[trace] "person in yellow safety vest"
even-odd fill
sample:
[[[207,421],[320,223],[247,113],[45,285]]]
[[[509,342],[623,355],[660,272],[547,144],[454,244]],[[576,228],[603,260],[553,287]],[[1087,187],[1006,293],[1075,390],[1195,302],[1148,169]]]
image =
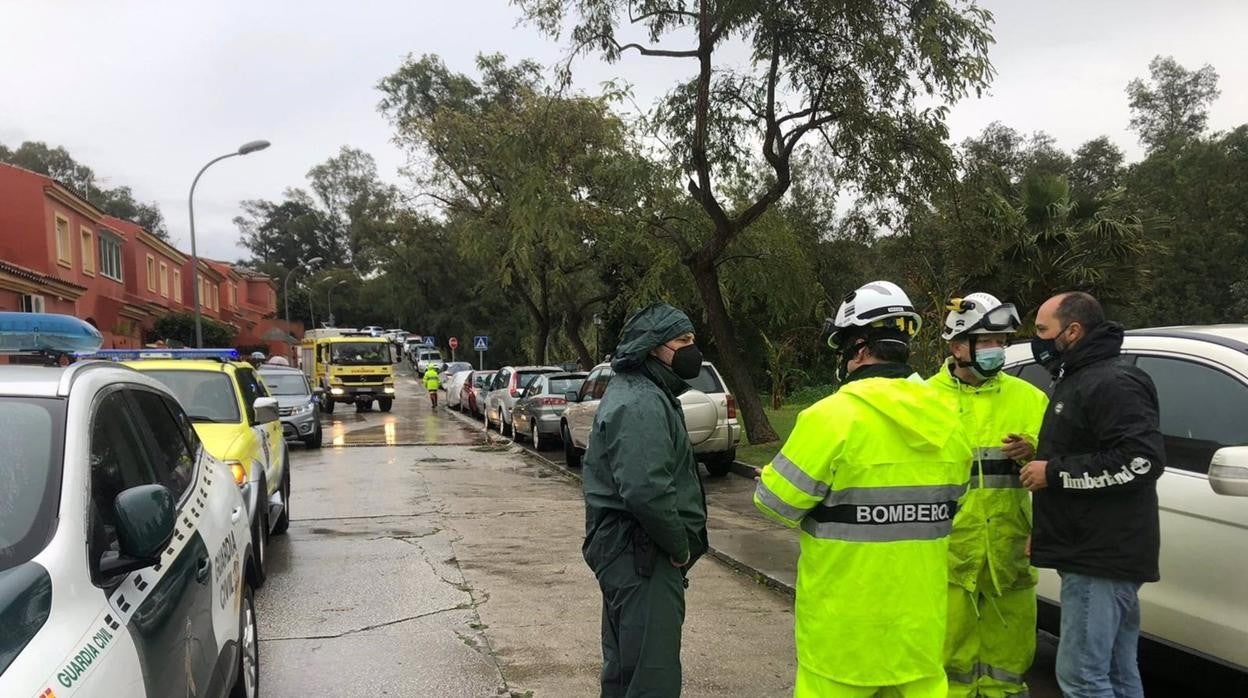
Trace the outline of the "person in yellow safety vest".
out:
[[[975,449],[969,488],[954,519],[949,551],[949,612],[945,653],[945,662],[951,696],[1013,697],[1029,693],[1023,677],[1033,661],[1036,641],[1036,575],[1025,550],[1031,530],[1031,498],[1019,480],[1020,465],[1034,457],[1037,438],[1048,401],[1046,395],[1026,381],[1001,372],[1009,335],[1019,331],[1020,321],[1016,308],[984,292],[950,300],[942,338],[948,342],[951,356],[928,382],[939,391],[942,400],[958,413]]]
[[[438,403],[438,391],[440,387],[440,378],[438,370],[431,362],[423,376],[424,384],[429,393],[432,407],[437,409]]]
[[[871,696],[881,693],[911,697],[945,696],[947,688],[943,659],[947,607],[947,542],[958,499],[965,493],[972,451],[958,418],[908,365],[909,345],[921,322],[906,294],[892,282],[876,281],[858,289],[844,300],[830,324],[829,344],[839,355],[839,391],[803,411],[780,453],[761,471],[753,502],[768,517],[801,530],[795,605],[797,665],[794,696],[798,698]]]

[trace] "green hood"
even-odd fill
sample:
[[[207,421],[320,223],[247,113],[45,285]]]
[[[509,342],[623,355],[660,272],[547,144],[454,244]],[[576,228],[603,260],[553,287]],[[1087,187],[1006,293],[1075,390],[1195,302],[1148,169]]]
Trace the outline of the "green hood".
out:
[[[625,324],[612,361],[612,368],[618,372],[636,371],[642,367],[653,349],[683,334],[695,331],[692,323],[685,313],[666,303],[655,303],[636,312]]]
[[[917,378],[869,378],[844,385],[838,393],[854,398],[863,406],[875,412],[884,421],[893,423],[897,433],[909,448],[925,451],[942,450],[952,434],[959,433],[961,429],[957,415],[942,402],[933,388]]]

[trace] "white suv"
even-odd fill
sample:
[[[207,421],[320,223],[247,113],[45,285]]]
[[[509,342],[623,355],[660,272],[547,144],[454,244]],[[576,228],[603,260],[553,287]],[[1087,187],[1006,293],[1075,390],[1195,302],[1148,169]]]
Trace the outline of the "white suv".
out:
[[[1157,388],[1167,467],[1157,484],[1161,526],[1160,583],[1145,584],[1139,593],[1144,638],[1181,651],[1188,657],[1212,658],[1202,673],[1230,671],[1240,683],[1248,680],[1248,585],[1248,500],[1236,498],[1248,495],[1248,324],[1135,330],[1126,333],[1122,358],[1149,374]],[[1007,371],[1051,393],[1052,376],[1031,358],[1029,343],[1021,343],[1007,349]],[[1039,593],[1041,597],[1041,627],[1056,634],[1060,579],[1052,570],[1041,570]]]
[[[251,536],[245,504],[229,468],[202,448],[189,418],[166,387],[151,377],[112,362],[86,361],[65,368],[0,365],[0,629],[0,696],[115,696],[183,695],[197,686],[249,697],[257,695],[259,672],[258,638],[253,592]]]
[[[736,456],[736,447],[742,432],[737,420],[735,399],[727,390],[721,375],[711,362],[704,362],[699,376],[689,381],[691,388],[680,396],[685,424],[697,458],[704,462],[712,475],[721,476],[727,474]],[[582,456],[588,445],[588,439],[596,411],[613,373],[609,363],[603,363],[593,368],[578,394],[567,394],[567,407],[562,418],[561,429],[567,465],[579,468]]]

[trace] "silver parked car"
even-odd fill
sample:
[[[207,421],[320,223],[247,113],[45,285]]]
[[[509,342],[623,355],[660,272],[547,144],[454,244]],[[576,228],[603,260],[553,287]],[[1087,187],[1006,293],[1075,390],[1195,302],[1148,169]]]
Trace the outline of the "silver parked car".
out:
[[[710,474],[718,476],[727,474],[736,456],[736,446],[743,430],[737,419],[735,398],[729,393],[717,369],[709,362],[704,362],[699,376],[688,381],[692,389],[682,394],[680,399],[687,429],[697,459],[705,463]],[[603,363],[591,370],[579,393],[567,395],[568,404],[562,418],[561,431],[567,465],[578,468],[587,445],[596,410],[613,374],[610,363]]]
[[[562,369],[552,366],[507,366],[499,370],[495,375],[486,393],[484,409],[487,429],[494,424],[502,434],[510,435],[512,410],[522,389],[527,387],[528,383],[541,374],[564,373]]]
[[[543,450],[547,444],[561,436],[561,417],[566,407],[566,395],[571,392],[579,393],[588,373],[554,373],[537,376],[522,392],[512,411],[512,434],[517,441],[526,436],[538,451]]]
[[[320,389],[312,389],[306,376],[300,369],[276,366],[265,364],[258,371],[271,396],[277,399],[279,413],[285,439],[301,441],[309,448],[320,448],[322,444],[322,428],[320,422]]]

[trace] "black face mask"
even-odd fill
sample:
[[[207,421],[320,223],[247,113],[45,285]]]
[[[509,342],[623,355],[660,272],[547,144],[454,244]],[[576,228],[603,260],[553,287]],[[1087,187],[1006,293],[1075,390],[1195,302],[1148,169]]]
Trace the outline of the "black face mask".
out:
[[[703,355],[695,344],[691,344],[675,350],[670,365],[673,372],[679,377],[686,380],[691,380],[699,376],[703,361]]]
[[[1033,338],[1031,344],[1032,354],[1036,361],[1050,371],[1056,370],[1062,361],[1062,356],[1066,349],[1058,347],[1057,340],[1070,325],[1066,325],[1053,338]]]

